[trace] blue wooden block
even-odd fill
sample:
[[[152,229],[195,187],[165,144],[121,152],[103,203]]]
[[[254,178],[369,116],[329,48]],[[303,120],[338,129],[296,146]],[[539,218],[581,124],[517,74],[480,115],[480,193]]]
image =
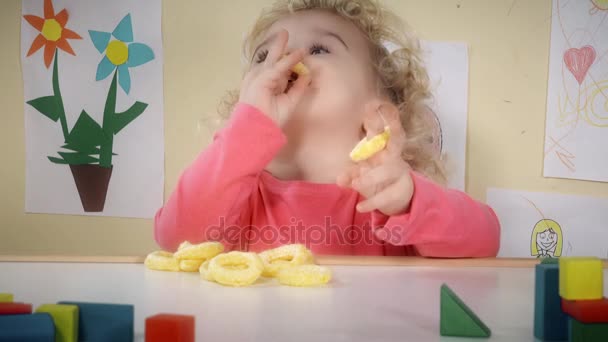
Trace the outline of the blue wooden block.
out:
[[[119,342],[132,342],[134,338],[134,309],[133,305],[118,304],[96,303],[62,301],[57,304],[77,305],[79,309],[79,341],[96,342],[108,341]]]
[[[559,295],[559,264],[539,264],[535,266],[535,296],[534,319],[534,336],[540,340],[559,341],[567,341],[568,337],[568,317],[561,309],[561,299]]]
[[[3,342],[55,342],[55,327],[52,317],[47,313],[36,313],[34,314],[4,315],[0,316],[0,341]]]

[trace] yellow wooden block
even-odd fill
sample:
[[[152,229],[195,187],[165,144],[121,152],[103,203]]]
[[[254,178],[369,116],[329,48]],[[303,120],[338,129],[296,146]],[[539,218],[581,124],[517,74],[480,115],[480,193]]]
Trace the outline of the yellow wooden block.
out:
[[[9,293],[0,293],[0,303],[7,302],[13,302],[13,294]]]
[[[559,261],[559,293],[562,298],[569,300],[580,300],[603,299],[603,274],[602,263],[600,259],[593,257],[561,257]]]

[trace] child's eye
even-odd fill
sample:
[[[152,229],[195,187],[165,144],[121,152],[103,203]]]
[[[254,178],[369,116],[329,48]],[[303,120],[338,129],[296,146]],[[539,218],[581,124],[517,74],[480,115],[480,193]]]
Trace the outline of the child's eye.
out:
[[[256,63],[260,64],[260,63],[264,62],[267,57],[268,53],[268,50],[264,50],[259,52],[258,53],[256,57]]]
[[[328,48],[326,46],[319,44],[313,44],[313,45],[310,49],[310,54],[313,55],[321,54],[330,52]]]

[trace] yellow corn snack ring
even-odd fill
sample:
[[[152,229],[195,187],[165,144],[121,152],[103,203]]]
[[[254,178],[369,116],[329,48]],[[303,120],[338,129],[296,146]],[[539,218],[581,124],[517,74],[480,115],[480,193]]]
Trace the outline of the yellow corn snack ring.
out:
[[[365,136],[354,148],[351,152],[350,155],[351,160],[357,162],[365,160],[369,158],[386,147],[388,141],[390,137],[390,131],[388,126],[386,126],[384,132],[377,135],[368,140]]]
[[[200,265],[199,270],[200,275],[202,279],[209,281],[214,281],[213,277],[212,277],[210,272],[209,269],[210,260],[206,260]]]
[[[309,70],[308,69],[302,62],[299,62],[293,66],[291,70],[300,76],[309,74]]]
[[[220,254],[211,259],[208,267],[211,277],[218,283],[229,286],[246,286],[254,283],[261,275],[264,266],[258,255],[254,253],[246,252],[232,251],[232,252]]]
[[[195,260],[197,259],[184,259],[179,261],[179,266],[181,271],[188,272],[198,272],[201,265],[205,260],[201,259]]]
[[[287,268],[280,270],[277,276],[279,283],[284,285],[293,286],[306,287],[323,285],[327,283],[331,280],[332,274],[330,269],[326,267],[312,264],[305,265],[300,265]]]
[[[176,272],[180,270],[179,261],[173,257],[172,253],[164,251],[156,251],[147,255],[144,264],[148,269],[164,271],[174,271]]]
[[[217,255],[223,252],[224,248],[223,244],[219,242],[210,241],[197,244],[192,244],[186,241],[179,246],[177,251],[173,255],[176,259],[181,260],[185,259],[192,260],[206,260],[212,258]]]
[[[275,277],[280,270],[297,265],[310,264],[314,263],[314,258],[311,252],[302,244],[290,244],[265,251],[259,254],[264,264],[264,270],[262,275],[266,277]]]

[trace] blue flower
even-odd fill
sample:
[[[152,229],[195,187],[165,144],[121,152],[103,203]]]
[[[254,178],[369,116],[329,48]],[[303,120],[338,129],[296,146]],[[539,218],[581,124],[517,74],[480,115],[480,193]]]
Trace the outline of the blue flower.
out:
[[[129,68],[135,67],[146,63],[154,59],[154,52],[149,46],[142,43],[133,42],[133,33],[130,13],[127,14],[116,27],[113,32],[105,32],[89,30],[90,37],[94,45],[99,52],[105,55],[98,65],[96,75],[96,81],[102,80],[108,77],[118,67],[118,82],[122,89],[128,94],[130,90],[131,82]]]

